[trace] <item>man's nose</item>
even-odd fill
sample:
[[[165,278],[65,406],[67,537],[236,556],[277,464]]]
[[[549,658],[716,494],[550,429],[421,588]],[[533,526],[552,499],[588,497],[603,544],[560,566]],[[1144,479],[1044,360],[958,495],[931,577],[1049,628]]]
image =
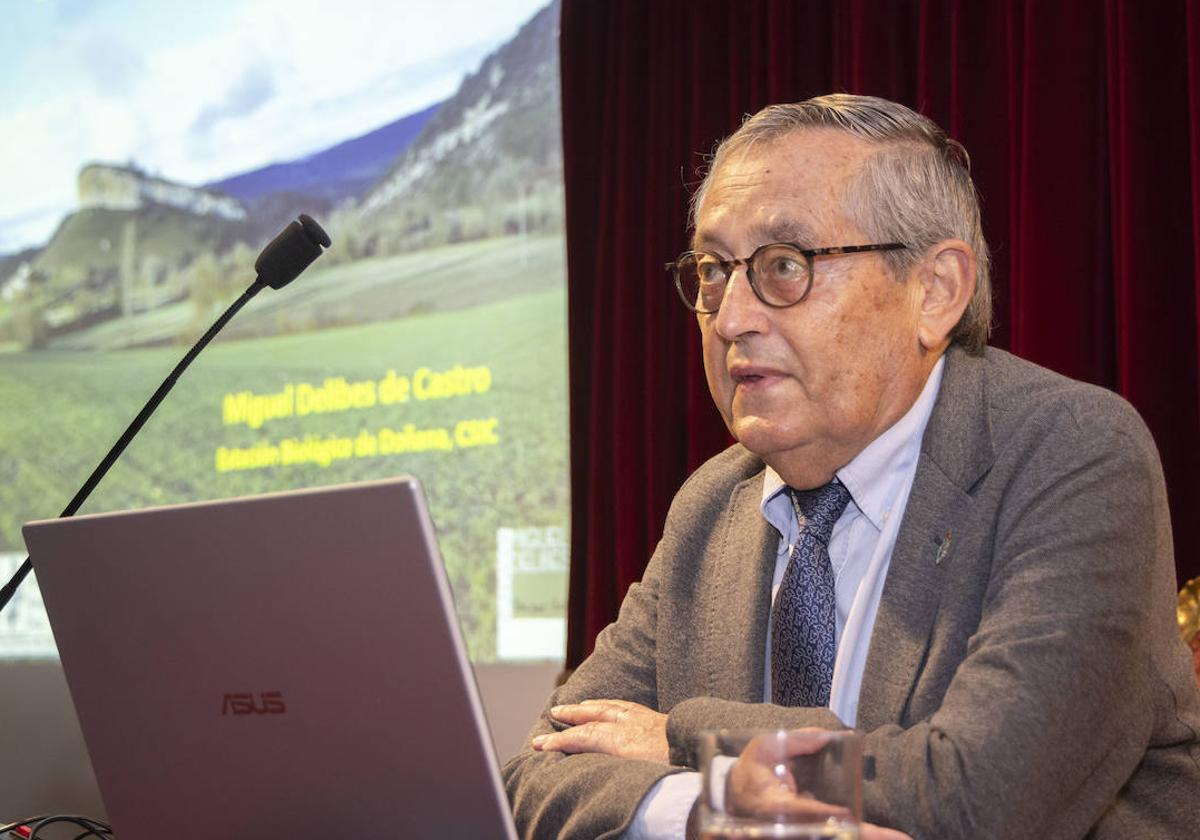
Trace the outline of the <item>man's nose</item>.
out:
[[[742,264],[734,267],[727,281],[721,304],[716,314],[715,328],[719,335],[728,340],[732,340],[747,333],[761,331],[764,306],[755,293],[749,281],[748,268]]]

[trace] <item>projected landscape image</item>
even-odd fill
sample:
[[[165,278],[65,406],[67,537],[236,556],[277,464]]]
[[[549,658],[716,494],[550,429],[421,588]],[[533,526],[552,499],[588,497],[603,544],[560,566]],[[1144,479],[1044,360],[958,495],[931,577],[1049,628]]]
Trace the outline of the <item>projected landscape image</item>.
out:
[[[402,474],[416,475],[425,487],[471,654],[476,659],[560,657],[566,591],[567,423],[564,253],[557,47],[558,6],[514,1],[510,22],[422,63],[428,94],[422,102],[400,94],[404,63],[355,89],[318,98],[301,118],[273,113],[271,69],[253,68],[232,81],[233,101],[247,107],[225,134],[207,169],[188,156],[155,155],[144,136],[157,114],[139,113],[124,145],[110,142],[107,157],[92,153],[69,173],[48,168],[44,182],[72,178],[70,206],[0,204],[0,541],[0,573],[6,577],[25,556],[20,527],[27,520],[55,517],[184,350],[253,279],[253,263],[262,246],[301,211],[320,220],[335,245],[288,289],[260,293],[199,359],[83,509],[83,513],[232,496]],[[46,656],[48,637],[32,579],[0,619],[0,656]],[[220,162],[241,160],[237,138],[279,130],[280,124],[312,136],[301,153],[222,170]],[[188,130],[219,134],[231,112],[198,104]],[[41,106],[4,99],[0,121]],[[338,107],[364,101],[360,125]],[[441,13],[461,23],[465,10],[450,1]],[[393,4],[375,13],[402,15],[406,4]],[[155,63],[151,44],[143,44],[142,62]],[[389,120],[382,112],[390,95],[396,104]],[[114,5],[133,15],[138,3]]]

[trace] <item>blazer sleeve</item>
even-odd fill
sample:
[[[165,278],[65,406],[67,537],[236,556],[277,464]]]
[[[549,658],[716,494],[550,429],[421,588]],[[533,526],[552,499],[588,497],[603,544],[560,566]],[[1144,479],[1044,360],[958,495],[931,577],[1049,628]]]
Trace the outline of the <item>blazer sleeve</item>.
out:
[[[1151,580],[1164,576],[1172,558],[1163,478],[1151,440],[1131,408],[1114,398],[1094,401],[1084,417],[1064,409],[1030,426],[1038,439],[999,457],[1016,463],[1002,481],[985,481],[975,492],[998,500],[990,557],[972,558],[984,582],[977,626],[966,637],[965,650],[936,709],[927,715],[880,727],[867,735],[868,751],[875,756],[876,776],[865,788],[867,815],[918,837],[1082,837],[1101,820],[1146,753],[1155,719],[1154,644],[1170,641],[1155,634],[1155,609],[1165,614],[1169,605],[1153,602]]]
[[[520,836],[527,838],[575,838],[586,840],[618,838],[628,826],[644,796],[660,778],[685,768],[599,754],[569,754],[533,751],[528,742],[536,735],[567,727],[550,719],[550,707],[600,697],[627,699],[657,709],[655,672],[656,614],[662,562],[661,544],[641,581],[630,586],[616,621],[598,635],[594,651],[563,686],[556,689],[528,736],[525,748],[504,766],[502,773]]]
[[[626,699],[664,712],[664,691],[659,679],[662,649],[659,643],[660,604],[682,598],[680,580],[687,577],[696,558],[704,555],[706,534],[696,524],[711,522],[723,511],[732,488],[750,476],[761,474],[762,462],[736,445],[707,462],[688,479],[672,503],[660,541],[640,581],[629,588],[615,622],[598,634],[593,652],[552,696],[531,730],[524,749],[501,770],[520,835],[527,838],[617,838],[626,830],[643,798],[660,778],[689,768],[678,764],[669,765],[597,754],[566,754],[534,751],[528,746],[531,737],[565,727],[549,717],[551,706],[598,698]],[[685,628],[672,626],[663,632],[683,633]]]

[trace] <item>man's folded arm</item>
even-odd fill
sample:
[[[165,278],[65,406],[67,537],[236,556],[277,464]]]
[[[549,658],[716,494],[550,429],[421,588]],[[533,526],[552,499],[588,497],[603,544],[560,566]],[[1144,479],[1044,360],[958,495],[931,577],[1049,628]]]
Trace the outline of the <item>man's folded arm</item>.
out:
[[[505,765],[503,775],[511,800],[520,837],[541,840],[616,840],[628,828],[644,795],[662,778],[681,769],[652,762],[593,753],[568,755],[556,752],[536,753],[526,751]]]
[[[1041,443],[1020,454],[1025,465],[1002,491],[1010,498],[997,525],[979,626],[966,642],[966,653],[936,710],[905,728],[886,725],[867,735],[867,751],[875,756],[875,777],[864,789],[868,818],[888,814],[888,822],[918,837],[1082,837],[1099,821],[1144,756],[1154,713],[1150,691],[1152,617],[1151,581],[1170,554],[1162,474],[1148,433],[1129,405],[1110,395],[1104,400],[1078,403],[1092,416],[1077,418],[1064,408],[1047,425]]]
[[[552,750],[538,751],[531,747],[532,738],[567,728],[550,717],[551,707],[600,698],[621,698],[657,709],[655,638],[659,563],[657,551],[641,581],[630,586],[616,622],[597,635],[595,650],[566,683],[555,690],[526,741],[524,749],[504,766],[502,774],[521,837],[533,838],[617,838],[627,828],[644,796],[660,778],[683,769],[665,764],[596,753],[566,754]]]

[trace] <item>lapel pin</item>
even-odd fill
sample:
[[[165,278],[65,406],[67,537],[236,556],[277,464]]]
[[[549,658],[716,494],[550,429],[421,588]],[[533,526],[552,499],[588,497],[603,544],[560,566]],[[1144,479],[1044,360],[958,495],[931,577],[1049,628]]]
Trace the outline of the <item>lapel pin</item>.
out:
[[[939,541],[939,545],[934,559],[935,565],[940,565],[949,553],[952,541],[952,531],[948,529],[943,538]]]

